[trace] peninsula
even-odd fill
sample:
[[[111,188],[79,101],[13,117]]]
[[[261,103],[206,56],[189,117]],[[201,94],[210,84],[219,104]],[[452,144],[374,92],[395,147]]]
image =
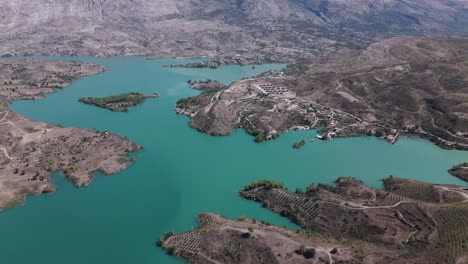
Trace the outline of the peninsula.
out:
[[[27,99],[39,99],[58,88],[64,88],[74,81],[86,76],[102,72],[106,69],[101,66],[78,62],[29,60],[0,60],[0,135],[0,200],[0,210],[25,201],[27,195],[52,192],[56,189],[49,176],[54,172],[62,171],[68,179],[78,186],[88,186],[92,181],[94,172],[99,171],[107,175],[115,173],[128,167],[135,159],[127,159],[127,154],[142,148],[124,137],[107,132],[100,132],[88,129],[74,128],[65,128],[31,120],[17,114],[9,109],[7,105],[14,100]]]
[[[297,149],[301,148],[306,144],[305,140],[300,141],[293,144],[293,148]]]
[[[468,233],[468,190],[458,186],[438,185],[391,177],[384,180],[384,189],[380,190],[368,187],[353,177],[337,178],[335,186],[320,184],[312,184],[304,190],[298,189],[294,192],[288,191],[281,183],[265,180],[249,184],[240,193],[242,197],[261,203],[265,207],[288,218],[303,228],[295,231],[273,226],[267,222],[242,217],[237,220],[230,220],[211,213],[203,214],[199,216],[200,227],[189,232],[180,234],[168,233],[157,243],[169,252],[194,263],[464,263],[468,258],[468,253],[466,249]]]
[[[191,87],[192,89],[206,91],[210,90],[212,91],[217,90],[215,91],[221,90],[226,88],[227,87],[223,84],[217,81],[208,79],[209,80],[200,80],[196,81],[192,80],[188,80],[187,82]]]
[[[458,177],[458,178],[467,182],[468,182],[468,162],[463,162],[465,163],[462,163],[452,167],[448,172],[452,175]]]
[[[85,97],[87,98],[80,98],[79,101],[83,103],[100,107],[108,109],[112,111],[119,112],[128,112],[130,107],[136,106],[142,104],[146,99],[151,98],[156,98],[160,96],[155,93],[150,94],[146,95],[140,93],[134,92],[130,92],[132,93],[128,93],[99,98]]]
[[[386,140],[391,143],[395,143],[401,135],[412,135],[428,139],[446,149],[468,149],[468,120],[465,100],[468,96],[468,52],[468,40],[453,38],[397,37],[373,44],[361,51],[345,52],[308,59],[298,63],[290,64],[284,71],[266,73],[254,78],[240,80],[219,91],[204,92],[194,97],[181,100],[177,112],[190,116],[190,125],[197,130],[214,135],[227,135],[238,127],[245,129],[249,134],[256,136],[260,134],[266,139],[273,139],[280,134],[290,130],[323,128],[320,138],[327,139],[340,137],[372,135]]]

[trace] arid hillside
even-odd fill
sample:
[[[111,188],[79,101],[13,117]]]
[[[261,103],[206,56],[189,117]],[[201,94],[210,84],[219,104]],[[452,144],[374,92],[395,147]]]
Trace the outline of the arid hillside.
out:
[[[89,55],[101,55],[146,54],[157,57],[170,56],[190,57],[205,56],[239,57],[251,61],[290,61],[297,58],[326,53],[337,50],[358,48],[384,36],[395,34],[467,34],[467,12],[465,3],[452,0],[373,0],[358,1],[330,0],[158,0],[122,0],[114,1],[96,0],[72,1],[49,0],[0,0],[0,54]]]
[[[25,201],[28,195],[55,192],[55,186],[50,177],[54,172],[61,171],[76,186],[88,186],[93,180],[93,173],[99,171],[107,175],[113,174],[126,168],[135,160],[127,158],[128,154],[142,148],[128,139],[112,133],[87,129],[58,126],[31,120],[13,112],[6,106],[10,102],[16,100],[33,100],[40,99],[47,94],[59,89],[65,88],[73,82],[83,77],[100,73],[106,69],[102,66],[72,61],[45,61],[27,59],[29,60],[0,60],[0,67],[0,212],[4,209]]]

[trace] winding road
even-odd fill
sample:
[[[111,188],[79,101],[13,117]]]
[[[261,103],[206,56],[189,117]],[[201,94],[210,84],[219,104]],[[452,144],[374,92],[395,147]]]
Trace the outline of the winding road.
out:
[[[10,157],[6,149],[7,148],[1,147],[0,147],[0,150],[2,150],[7,158],[11,160],[13,159],[11,156]]]

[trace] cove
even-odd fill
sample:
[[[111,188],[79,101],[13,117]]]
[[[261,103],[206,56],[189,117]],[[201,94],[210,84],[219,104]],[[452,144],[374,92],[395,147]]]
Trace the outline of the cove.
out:
[[[287,133],[276,140],[256,145],[251,137],[240,129],[226,137],[213,137],[199,133],[188,126],[188,118],[175,115],[173,110],[177,99],[197,94],[186,83],[188,79],[215,79],[227,84],[240,78],[253,76],[265,71],[285,67],[281,64],[250,66],[227,66],[216,69],[199,69],[165,68],[165,64],[186,63],[190,60],[150,60],[140,57],[93,58],[89,57],[56,57],[49,60],[80,60],[109,67],[107,72],[83,79],[39,101],[17,101],[10,105],[11,109],[29,118],[50,123],[112,131],[126,136],[146,148],[136,154],[138,161],[128,169],[109,178],[98,174],[90,187],[77,189],[63,179],[62,174],[53,175],[58,188],[54,194],[29,197],[26,203],[0,213],[0,257],[3,263],[16,264],[45,263],[57,264],[106,263],[126,264],[182,263],[178,259],[168,256],[154,244],[165,231],[185,231],[196,226],[196,215],[209,210],[234,219],[243,215],[295,228],[287,220],[262,208],[258,204],[241,199],[236,192],[252,180],[268,178],[283,181],[288,188],[304,187],[312,182],[331,183],[339,176],[354,176],[374,187],[381,187],[380,179],[391,175],[435,183],[466,184],[446,172],[451,166],[468,160],[468,152],[442,150],[428,141],[403,137],[397,144],[391,145],[375,138],[360,137],[321,142],[307,143],[301,150],[292,149],[292,144],[302,139],[307,140],[315,136],[316,131],[300,131]],[[118,113],[78,103],[78,97],[100,97],[132,91],[148,94],[156,91],[161,98],[150,100],[126,113]]]

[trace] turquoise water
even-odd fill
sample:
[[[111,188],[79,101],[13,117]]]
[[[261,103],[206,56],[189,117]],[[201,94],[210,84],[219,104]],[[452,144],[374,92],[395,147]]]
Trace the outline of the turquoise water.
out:
[[[55,194],[30,197],[25,204],[0,213],[0,256],[2,263],[15,264],[46,263],[52,264],[99,263],[128,264],[181,263],[178,259],[170,257],[154,246],[156,240],[166,231],[186,231],[196,226],[196,215],[207,211],[216,212],[234,218],[244,215],[294,228],[288,221],[262,208],[258,204],[242,200],[236,193],[245,184],[256,179],[270,178],[282,181],[290,188],[305,186],[313,182],[331,183],[338,176],[354,176],[375,187],[381,187],[380,179],[392,175],[438,183],[466,184],[445,172],[453,165],[468,160],[468,152],[445,151],[424,140],[402,138],[395,146],[374,138],[360,138],[340,139],[329,142],[308,143],[300,150],[291,149],[292,144],[299,140],[313,138],[315,131],[301,131],[289,133],[276,140],[262,144],[254,144],[250,136],[240,130],[227,137],[210,137],[188,127],[188,118],[175,115],[173,109],[177,99],[196,94],[185,82],[189,79],[215,79],[228,83],[240,78],[252,76],[270,69],[279,69],[285,65],[265,65],[255,67],[226,66],[219,69],[186,69],[162,68],[166,64],[187,62],[171,60],[149,60],[139,57],[117,57],[113,58],[78,58],[85,61],[104,65],[109,68],[108,72],[82,79],[68,88],[39,101],[16,101],[9,107],[30,118],[51,123],[113,131],[126,136],[145,147],[143,151],[137,153],[138,161],[128,169],[111,177],[98,175],[91,186],[78,189],[67,183],[59,173],[53,177],[59,188]],[[88,96],[104,96],[130,91],[145,93],[157,92],[162,96],[158,99],[151,99],[127,113],[117,113],[79,103],[78,98]]]

